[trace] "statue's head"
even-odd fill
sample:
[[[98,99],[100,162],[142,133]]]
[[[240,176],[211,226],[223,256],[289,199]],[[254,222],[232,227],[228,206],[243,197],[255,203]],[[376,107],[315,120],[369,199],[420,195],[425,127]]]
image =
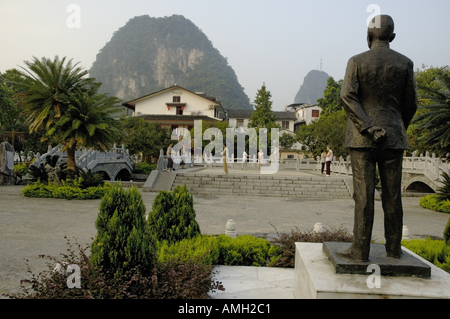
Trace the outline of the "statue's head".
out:
[[[379,15],[374,17],[368,29],[367,41],[370,49],[372,47],[372,43],[378,41],[391,43],[395,38],[394,27],[394,22],[392,18],[388,15]]]

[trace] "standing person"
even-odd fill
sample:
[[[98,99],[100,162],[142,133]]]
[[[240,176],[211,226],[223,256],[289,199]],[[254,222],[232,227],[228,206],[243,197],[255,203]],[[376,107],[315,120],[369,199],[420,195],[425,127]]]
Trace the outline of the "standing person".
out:
[[[331,163],[333,159],[333,152],[331,148],[331,146],[327,146],[326,163],[326,176],[330,176],[331,172]]]
[[[224,150],[221,153],[223,157],[223,162],[224,174],[228,174],[227,163],[227,154],[228,150],[226,146],[227,145],[223,145]]]
[[[181,160],[180,165],[181,165],[181,169],[185,169],[185,162],[186,152],[184,148],[184,146],[183,146],[180,151],[180,156]]]
[[[403,223],[403,212],[401,190],[403,154],[409,147],[406,131],[418,107],[418,103],[413,62],[405,56],[391,49],[390,44],[395,38],[393,19],[387,15],[378,15],[372,21],[372,25],[368,27],[367,38],[369,50],[349,59],[341,91],[341,100],[345,110],[349,117],[344,146],[349,149],[352,164],[355,206],[354,235],[353,243],[348,250],[339,254],[360,261],[368,261],[374,217],[374,201],[376,164],[378,167],[383,191],[381,197],[384,214],[385,242],[387,257],[400,259],[402,252],[401,246]]]
[[[326,163],[326,155],[327,153],[322,148],[321,153],[321,174],[324,174],[324,171]]]
[[[168,172],[175,171],[173,168],[173,161],[172,157],[173,149],[172,150],[173,144],[171,143],[168,148],[167,151],[168,164],[167,169]]]
[[[258,168],[257,168],[258,170],[262,167],[264,155],[264,153],[262,149],[261,148],[258,154]]]
[[[247,169],[247,159],[249,156],[246,151],[247,150],[244,150],[243,155],[243,161],[242,170]]]

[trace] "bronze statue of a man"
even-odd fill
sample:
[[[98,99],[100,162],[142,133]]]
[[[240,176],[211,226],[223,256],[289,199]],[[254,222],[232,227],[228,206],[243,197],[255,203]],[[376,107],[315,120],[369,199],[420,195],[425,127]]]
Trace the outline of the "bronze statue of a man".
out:
[[[374,216],[375,175],[377,163],[382,186],[382,204],[384,212],[384,221],[387,257],[400,258],[403,221],[401,190],[403,151],[409,149],[406,131],[417,109],[417,97],[413,66],[413,61],[390,48],[390,44],[395,38],[393,19],[386,14],[374,18],[373,27],[369,26],[367,39],[370,50],[350,58],[341,91],[341,100],[349,118],[346,135],[345,145],[350,151],[353,174],[354,196],[355,204],[354,241],[348,250],[339,254],[358,261],[368,261]]]

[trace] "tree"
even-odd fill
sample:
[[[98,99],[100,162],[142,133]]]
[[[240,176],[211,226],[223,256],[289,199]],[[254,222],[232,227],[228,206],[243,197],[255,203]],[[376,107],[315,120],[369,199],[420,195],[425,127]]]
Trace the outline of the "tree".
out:
[[[16,105],[16,100],[14,96],[17,92],[11,84],[10,80],[18,73],[15,69],[10,70],[6,70],[5,74],[0,73],[0,129],[6,129],[6,127],[15,125],[19,123],[24,122],[20,115],[20,109]]]
[[[248,126],[252,128],[267,128],[271,127],[275,125],[276,116],[272,109],[271,93],[265,89],[266,87],[264,83],[260,90],[258,90],[254,103],[254,110],[250,119]]]
[[[261,129],[267,129],[267,140],[268,154],[271,147],[271,129],[274,128],[281,129],[280,125],[276,123],[276,116],[272,109],[271,92],[266,90],[265,84],[264,83],[260,90],[258,90],[254,103],[254,110],[248,124],[249,128],[255,128],[257,135],[257,140],[249,139],[248,143],[250,148],[260,148],[259,142],[260,138],[259,134]]]
[[[288,133],[284,133],[286,134],[282,134],[279,139],[280,145],[283,148],[290,149],[296,143],[296,139],[295,135],[292,135]]]
[[[154,245],[149,234],[145,218],[145,213],[146,209],[139,191],[134,187],[128,190],[124,190],[118,182],[102,199],[99,208],[99,213],[95,224],[97,229],[97,234],[91,246],[91,265],[99,271],[101,266],[104,272],[107,277],[118,277],[135,268],[142,275],[146,275],[150,274],[153,267]]]
[[[341,110],[343,107],[340,100],[340,93],[343,81],[342,79],[336,82],[333,77],[329,77],[327,81],[327,85],[324,91],[324,97],[317,100],[318,104],[322,109],[321,116],[325,116]]]
[[[156,197],[154,201],[152,210],[148,216],[148,224],[150,232],[153,234],[158,241],[166,240],[170,243],[178,242],[184,239],[191,239],[201,234],[200,228],[196,220],[196,214],[193,205],[193,198],[185,186],[176,186],[172,192],[166,191],[161,191]]]
[[[413,146],[415,146],[415,139],[417,139],[418,145],[441,156],[450,152],[450,68],[448,66],[437,68],[430,68],[426,70],[417,72],[416,75],[418,91],[420,106],[417,114],[413,120],[409,131]]]
[[[25,152],[25,155],[30,151],[45,153],[49,145],[40,141],[42,135],[45,134],[42,129],[39,132],[29,133],[29,128],[25,121],[26,117],[22,115],[17,103],[18,97],[23,92],[14,84],[20,77],[20,72],[15,69],[11,69],[2,74],[0,72],[0,136],[3,136],[4,132],[16,132],[14,139],[14,143],[10,142],[14,147],[15,151],[19,153]],[[12,140],[12,133],[8,135]],[[21,161],[23,157],[19,157]]]
[[[348,121],[348,117],[344,109],[334,112],[326,116],[322,116],[317,120],[308,125],[302,127],[300,131],[296,133],[298,141],[305,146],[316,156],[320,155],[321,150],[326,150],[327,145],[331,146],[336,156],[347,156],[349,153],[344,144],[345,140],[346,129]]]
[[[120,119],[120,126],[124,133],[123,139],[120,141],[128,146],[127,147],[132,154],[136,154],[143,153],[143,160],[147,163],[151,164],[151,157],[157,158],[159,155],[160,149],[164,149],[168,147],[171,138],[169,130],[161,127],[160,123],[152,123],[137,117],[126,117]]]
[[[75,155],[76,149],[81,146],[91,148],[102,151],[109,149],[120,139],[121,131],[118,126],[118,121],[111,116],[120,108],[120,100],[114,97],[109,97],[105,95],[98,95],[90,96],[86,94],[83,98],[74,105],[70,104],[62,116],[47,133],[47,137],[55,139],[64,144],[64,148],[67,152],[67,170],[76,171]]]
[[[30,132],[36,132],[42,127],[49,130],[65,113],[70,105],[79,104],[79,102],[85,94],[96,92],[101,84],[94,82],[95,79],[86,77],[88,71],[78,67],[78,63],[72,66],[72,59],[66,63],[66,57],[61,59],[57,56],[52,60],[46,58],[38,59],[34,56],[32,61],[24,61],[29,70],[22,67],[23,71],[20,71],[20,77],[15,84],[22,92],[19,97],[19,106],[24,114],[28,116],[29,126]]]
[[[320,155],[321,150],[325,150],[328,145],[332,146],[335,156],[347,156],[349,152],[345,148],[345,135],[348,121],[348,117],[342,106],[340,99],[340,93],[343,81],[342,79],[336,82],[333,77],[329,77],[327,81],[327,85],[324,91],[324,98],[318,99],[319,105],[322,109],[319,120],[313,122],[306,126],[302,126],[300,131],[297,132],[297,140],[304,145],[316,156]]]
[[[15,83],[17,87],[22,92],[18,94],[18,104],[24,114],[28,115],[29,132],[34,133],[44,129],[45,135],[42,139],[64,145],[67,155],[67,169],[75,172],[75,152],[78,147],[90,147],[104,151],[112,146],[120,136],[120,132],[117,128],[117,121],[111,116],[120,109],[118,99],[97,94],[101,83],[95,82],[95,79],[86,77],[88,72],[76,64],[72,66],[72,59],[66,63],[66,57],[59,59],[57,55],[53,60],[45,58],[39,60],[34,56],[32,62],[24,61],[29,70],[24,67]]]

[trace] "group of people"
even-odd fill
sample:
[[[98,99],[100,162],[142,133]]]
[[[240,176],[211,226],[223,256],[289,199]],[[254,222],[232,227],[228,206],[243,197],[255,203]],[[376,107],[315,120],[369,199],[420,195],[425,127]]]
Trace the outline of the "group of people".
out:
[[[173,167],[173,161],[172,157],[173,151],[173,144],[170,144],[167,150],[167,156],[168,160],[167,171],[169,172],[176,171]],[[223,156],[223,160],[224,174],[228,174],[227,161],[228,148],[224,144],[223,150],[220,154]],[[184,158],[189,155],[187,151],[186,152],[183,146],[180,151],[181,163],[181,168],[185,170],[185,162]],[[264,157],[264,153],[262,149],[258,152],[258,164],[257,169],[260,169],[262,166]],[[244,150],[243,155],[243,163],[242,170],[247,169],[247,158],[249,158],[248,152]]]
[[[330,146],[327,146],[327,151],[322,150],[321,155],[321,163],[322,165],[321,172],[323,175],[325,170],[326,176],[330,176],[331,172],[331,163],[333,159],[333,151]],[[173,167],[173,161],[172,157],[173,149],[173,144],[170,144],[167,150],[167,154],[168,162],[167,171],[169,172],[176,171]],[[224,174],[228,174],[227,161],[228,148],[223,144],[223,150],[220,154],[223,156],[223,160]],[[183,146],[180,151],[181,163],[181,168],[185,170],[185,162],[184,158],[189,155],[187,151],[186,152]],[[257,170],[261,169],[262,165],[263,165],[264,153],[262,149],[259,150],[258,155]],[[246,150],[244,150],[243,155],[243,161],[242,170],[247,170],[247,159],[250,157]]]
[[[321,156],[321,165],[322,165],[321,169],[321,173],[324,174],[324,169],[326,172],[326,176],[330,176],[331,172],[331,163],[333,159],[334,155],[331,146],[327,146],[327,151],[323,150],[322,149]]]
[[[173,169],[173,164],[172,153],[174,152],[173,149],[173,144],[170,144],[167,150],[167,156],[168,160],[167,171],[170,172],[175,171],[174,167]],[[182,147],[180,150],[180,156],[181,160],[180,165],[181,169],[185,169],[186,168],[185,163],[185,158],[189,156],[190,156],[189,152],[184,149],[186,148]]]
[[[227,161],[227,157],[228,149],[225,144],[223,147],[224,147],[223,153],[222,151],[221,154],[223,156],[223,160],[224,174],[228,174]],[[258,164],[257,169],[259,170],[262,166],[264,157],[264,153],[262,149],[261,148],[258,154]],[[247,158],[249,158],[249,155],[246,150],[244,150],[243,155],[243,161],[242,170],[247,169]]]

